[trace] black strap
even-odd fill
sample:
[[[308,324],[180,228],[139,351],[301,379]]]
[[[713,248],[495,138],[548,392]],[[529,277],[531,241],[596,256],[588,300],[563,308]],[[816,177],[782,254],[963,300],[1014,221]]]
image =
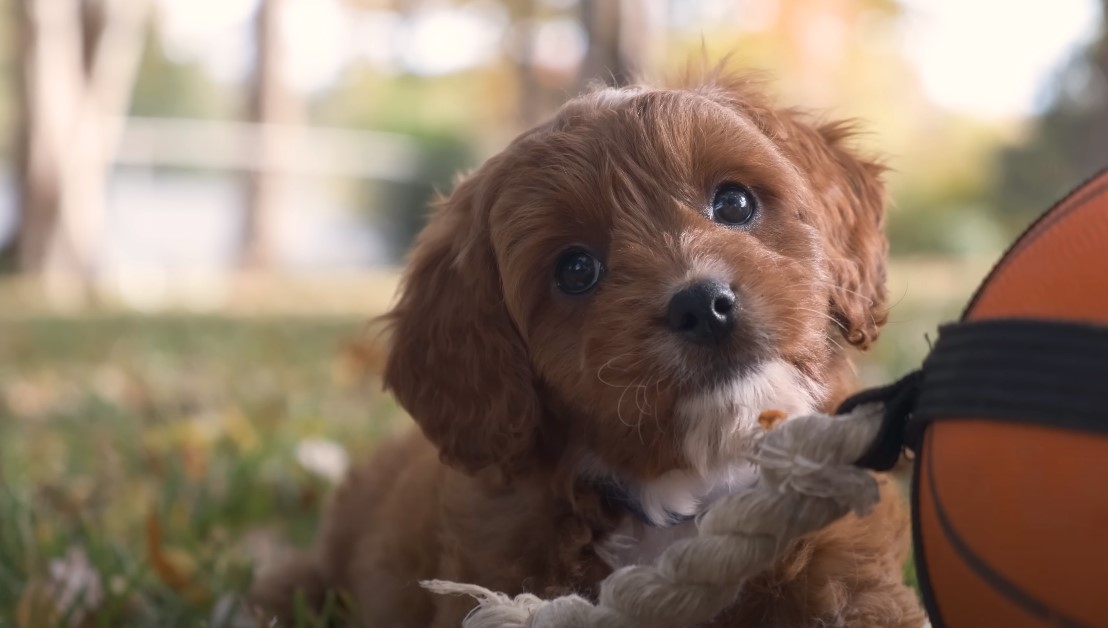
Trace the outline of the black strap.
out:
[[[911,415],[916,404],[919,391],[919,385],[923,375],[922,370],[915,370],[893,384],[879,388],[868,389],[854,395],[843,402],[837,410],[837,414],[844,414],[863,404],[881,402],[885,404],[885,415],[877,436],[873,444],[865,454],[854,463],[858,466],[883,471],[891,469],[898,461],[904,448],[906,421]]]
[[[844,413],[863,403],[882,400],[886,405],[885,420],[873,445],[855,464],[880,471],[893,468],[904,446],[918,452],[923,430],[933,421],[958,418],[976,418],[1033,423],[1108,435],[1108,327],[1078,322],[1014,319],[998,319],[950,324],[940,328],[940,338],[919,371],[915,371],[891,386],[863,391],[844,402],[837,412]]]
[[[924,364],[920,393],[907,436],[911,440],[930,421],[948,418],[981,418],[1025,422],[1108,434],[1108,327],[1088,323],[1038,320],[1003,319],[954,324],[941,328],[939,341]]]

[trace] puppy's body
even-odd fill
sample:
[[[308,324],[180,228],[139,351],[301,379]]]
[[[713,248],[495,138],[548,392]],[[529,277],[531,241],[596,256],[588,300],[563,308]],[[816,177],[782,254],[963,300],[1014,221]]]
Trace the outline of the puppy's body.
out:
[[[506,593],[591,594],[613,567],[651,562],[670,541],[695,531],[689,520],[715,498],[753,482],[753,471],[742,459],[764,409],[795,414],[829,410],[851,390],[850,364],[841,340],[865,348],[884,321],[884,197],[877,167],[846,150],[842,125],[811,126],[800,114],[771,108],[747,82],[716,78],[688,88],[603,90],[573,100],[549,123],[524,134],[462,183],[441,206],[419,238],[392,321],[393,345],[384,379],[423,431],[382,447],[375,459],[352,474],[336,497],[314,556],[262,583],[256,598],[283,614],[297,587],[317,601],[325,589],[347,590],[364,624],[374,626],[457,626],[474,603],[469,599],[432,597],[417,586],[420,579],[436,578],[475,583]],[[912,592],[900,582],[908,523],[889,484],[885,500],[865,519],[848,517],[792,548],[777,568],[744,586],[720,626],[919,626],[924,619]]]

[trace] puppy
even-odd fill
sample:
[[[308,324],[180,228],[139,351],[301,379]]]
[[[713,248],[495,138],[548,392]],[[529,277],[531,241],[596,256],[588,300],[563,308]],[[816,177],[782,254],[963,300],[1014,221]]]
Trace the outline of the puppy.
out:
[[[422,430],[381,446],[374,460],[353,472],[337,493],[315,553],[261,581],[254,599],[286,618],[295,590],[317,605],[327,590],[343,591],[363,625],[413,628],[458,626],[474,602],[460,597],[433,597],[418,586],[420,579],[437,578],[477,584],[510,594],[596,594],[599,582],[618,566],[651,563],[671,541],[696,532],[692,519],[716,498],[754,482],[755,472],[741,461],[765,409],[794,415],[830,410],[853,389],[850,348],[867,348],[886,319],[884,194],[880,166],[848,149],[849,125],[815,122],[799,112],[775,108],[750,79],[713,75],[697,83],[668,88],[602,88],[569,101],[552,120],[523,134],[465,179],[440,204],[415,245],[398,303],[388,316],[393,338],[384,381]],[[735,605],[714,623],[720,626],[921,626],[925,621],[913,592],[901,583],[908,522],[888,482],[880,506],[865,518],[848,517],[796,544],[774,569],[736,591]]]

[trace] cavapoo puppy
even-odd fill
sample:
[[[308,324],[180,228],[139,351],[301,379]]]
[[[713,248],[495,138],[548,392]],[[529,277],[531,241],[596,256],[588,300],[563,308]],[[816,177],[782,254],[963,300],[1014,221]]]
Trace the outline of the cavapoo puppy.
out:
[[[832,409],[854,389],[849,353],[874,341],[886,317],[883,167],[849,149],[850,125],[818,122],[800,112],[774,107],[750,79],[713,75],[689,86],[602,88],[569,101],[550,121],[524,133],[460,183],[438,207],[414,247],[397,305],[387,317],[393,334],[384,382],[422,429],[381,446],[373,459],[353,471],[335,496],[315,553],[260,580],[254,599],[278,615],[288,616],[295,590],[316,605],[328,590],[345,592],[352,613],[366,627],[457,627],[474,604],[469,598],[432,596],[417,581],[434,578],[477,584],[507,593],[596,595],[598,583],[616,567],[652,562],[672,540],[696,533],[693,518],[717,497],[754,482],[755,472],[740,458],[766,409],[797,415]],[[909,522],[891,485],[885,481],[882,503],[865,519],[850,516],[794,545],[774,569],[736,591],[735,605],[712,625],[761,627],[830,626],[919,628],[925,621],[914,593],[901,582]]]

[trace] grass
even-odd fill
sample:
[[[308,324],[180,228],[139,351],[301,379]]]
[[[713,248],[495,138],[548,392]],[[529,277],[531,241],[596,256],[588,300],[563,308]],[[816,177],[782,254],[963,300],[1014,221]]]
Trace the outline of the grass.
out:
[[[229,316],[166,315],[140,316],[116,310],[55,316],[0,287],[0,327],[0,626],[244,626],[241,593],[249,586],[253,565],[280,555],[284,547],[308,544],[331,484],[324,465],[303,459],[308,450],[338,443],[353,459],[366,454],[381,436],[408,425],[402,413],[373,376],[375,355],[361,351],[365,317],[387,302],[356,282],[339,286],[329,300],[310,290],[260,289]],[[985,269],[979,264],[970,268],[912,263],[892,267],[890,318],[883,337],[860,370],[865,383],[884,382],[917,365],[938,322],[953,318]],[[66,621],[55,600],[79,600],[83,594],[96,600],[96,613],[75,613]],[[265,302],[264,311],[285,313],[259,317],[255,304]]]
[[[349,342],[361,335],[363,320],[354,317],[246,319],[210,317],[106,317],[98,318],[38,318],[0,323],[0,588],[0,626],[39,626],[60,620],[43,600],[51,596],[51,561],[63,580],[81,581],[79,560],[63,567],[60,558],[84,554],[98,577],[102,600],[88,625],[231,626],[254,561],[277,554],[283,541],[304,545],[311,537],[329,481],[296,462],[298,449],[321,438],[340,443],[353,456],[363,455],[382,434],[401,425],[402,413],[349,351]]]

